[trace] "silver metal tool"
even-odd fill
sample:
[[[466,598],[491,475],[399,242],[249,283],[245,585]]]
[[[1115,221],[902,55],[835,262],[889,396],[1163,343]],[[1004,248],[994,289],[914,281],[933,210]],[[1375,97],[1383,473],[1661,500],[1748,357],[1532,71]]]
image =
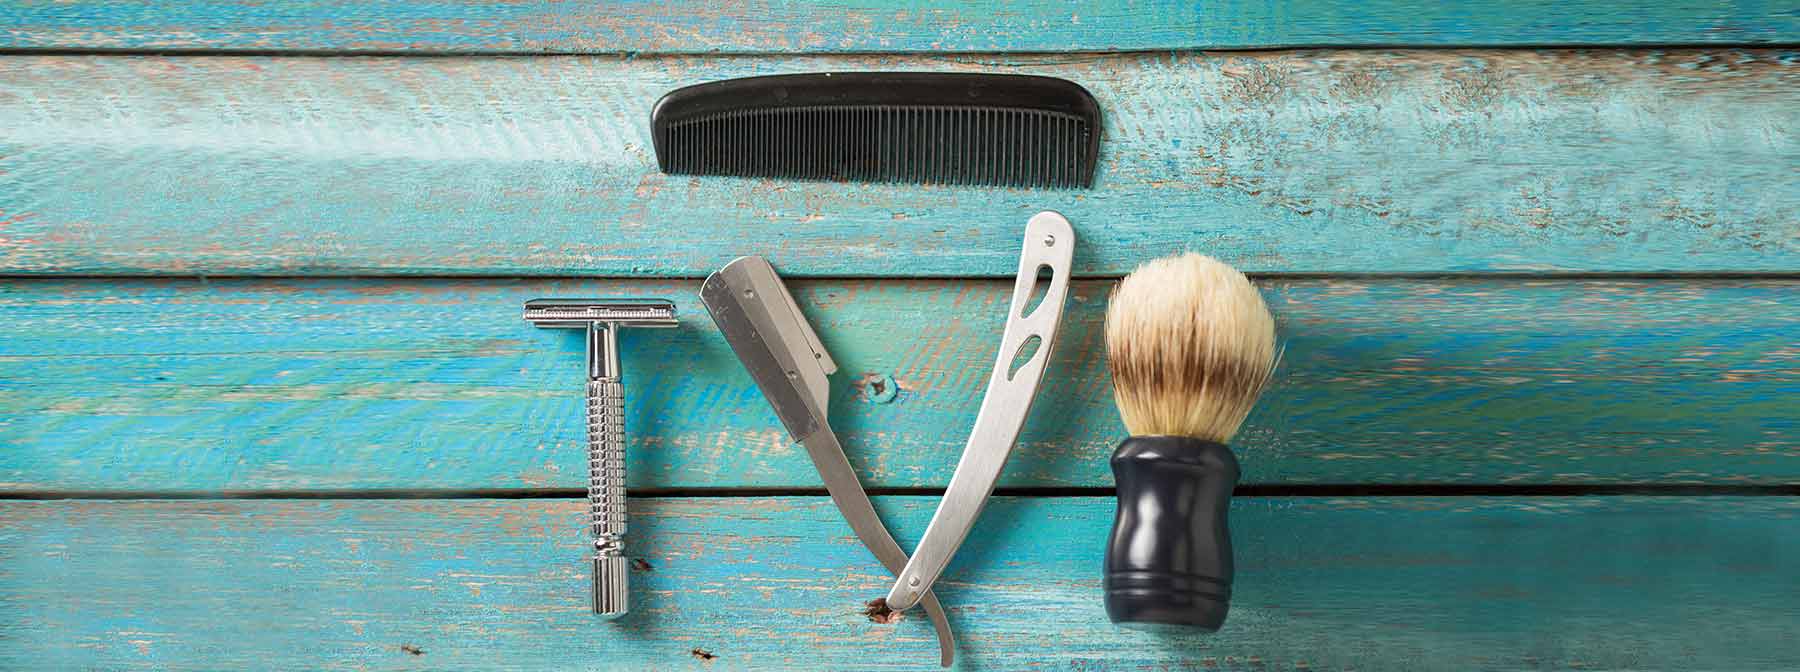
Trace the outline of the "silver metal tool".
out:
[[[588,491],[594,546],[591,591],[593,613],[611,619],[628,612],[629,563],[622,550],[626,528],[624,414],[617,334],[622,327],[677,327],[674,303],[664,300],[630,299],[537,299],[525,303],[524,318],[539,327],[582,329],[586,330],[587,384]]]
[[[837,367],[771,265],[761,257],[740,257],[706,279],[701,288],[700,299],[794,441],[804,446],[821,476],[832,499],[860,541],[893,573],[907,565],[907,557],[881,522],[827,420],[830,375]],[[934,595],[926,593],[920,597],[938,635],[942,666],[950,667],[954,656],[954,640],[941,606]]]
[[[992,491],[1026,419],[1054,345],[1069,285],[1075,236],[1071,226],[1059,213],[1044,211],[1029,219],[1008,317],[991,379],[968,441],[945,494],[912,558],[903,568],[886,598],[888,606],[899,611],[912,607],[929,590],[970,531]],[[1040,273],[1047,269],[1050,274],[1048,289],[1035,308],[1030,304]],[[1035,338],[1038,346],[1021,365],[1014,362]]]

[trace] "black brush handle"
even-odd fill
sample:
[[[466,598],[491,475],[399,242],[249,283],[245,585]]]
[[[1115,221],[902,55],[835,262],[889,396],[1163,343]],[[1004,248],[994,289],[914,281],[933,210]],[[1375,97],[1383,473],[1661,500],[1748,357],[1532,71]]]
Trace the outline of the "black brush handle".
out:
[[[1107,612],[1113,623],[1149,623],[1192,626],[1213,632],[1223,624],[1229,607],[1234,568],[1227,517],[1232,490],[1239,477],[1238,463],[1228,446],[1187,436],[1132,437],[1121,443],[1110,460],[1117,486],[1118,506],[1106,553],[1103,584]]]

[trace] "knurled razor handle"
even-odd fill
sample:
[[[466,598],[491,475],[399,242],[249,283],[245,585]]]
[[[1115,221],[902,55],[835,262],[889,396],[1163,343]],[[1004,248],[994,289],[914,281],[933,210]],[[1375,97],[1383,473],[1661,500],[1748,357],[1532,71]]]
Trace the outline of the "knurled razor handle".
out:
[[[617,379],[594,379],[587,383],[587,419],[589,480],[588,495],[594,540],[592,584],[592,605],[595,614],[610,618],[624,615],[628,610],[628,581],[629,563],[622,550],[626,531],[625,448],[623,437],[623,386]]]

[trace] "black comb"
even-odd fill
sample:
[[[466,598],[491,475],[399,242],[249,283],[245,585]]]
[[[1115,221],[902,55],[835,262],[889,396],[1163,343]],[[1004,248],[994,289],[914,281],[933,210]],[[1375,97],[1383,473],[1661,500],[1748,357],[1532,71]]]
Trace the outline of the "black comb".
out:
[[[798,179],[1069,188],[1091,186],[1097,159],[1100,129],[1099,105],[1083,87],[1065,80],[1038,76],[949,73],[852,72],[765,76],[705,83],[674,90],[657,102],[651,119],[659,168],[670,174],[721,175]]]

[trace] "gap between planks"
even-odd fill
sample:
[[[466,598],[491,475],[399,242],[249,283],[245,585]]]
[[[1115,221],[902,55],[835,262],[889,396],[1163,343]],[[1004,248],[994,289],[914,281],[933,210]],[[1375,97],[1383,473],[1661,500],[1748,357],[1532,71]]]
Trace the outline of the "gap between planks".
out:
[[[1610,484],[1295,484],[1238,486],[1233,493],[1234,498],[1451,497],[1585,497],[1640,496],[1689,497],[1800,496],[1800,483],[1764,485],[1711,485],[1655,483]],[[221,499],[268,500],[541,499],[581,499],[587,492],[579,488],[505,488],[444,490],[379,488],[330,490],[229,490],[212,492],[158,491],[75,491],[41,490],[0,491],[0,501],[107,500],[198,500]],[[664,499],[707,498],[824,497],[830,494],[823,488],[632,488],[628,497]],[[1000,487],[991,496],[1053,498],[1113,497],[1113,487]],[[869,496],[943,496],[944,488],[894,487],[866,489]]]
[[[554,274],[550,275],[517,274],[447,273],[412,274],[396,273],[353,275],[288,274],[272,275],[245,273],[174,275],[155,273],[71,273],[37,274],[0,272],[0,283],[127,280],[135,282],[160,282],[311,281],[316,280],[377,282],[484,281],[501,282],[544,281],[618,281],[667,282],[704,280],[708,274],[690,274],[659,276],[603,274],[589,275]],[[1772,271],[1494,271],[1364,272],[1345,271],[1293,272],[1248,271],[1243,274],[1254,281],[1317,280],[1371,281],[1375,280],[1566,281],[1619,281],[1800,280],[1800,269]],[[941,275],[795,274],[790,279],[829,282],[933,281],[956,282],[1006,280],[1013,275]],[[1121,279],[1124,273],[1076,273],[1074,279],[1096,281]]]
[[[1636,43],[1546,42],[1524,43],[1411,44],[1403,42],[1373,42],[1347,45],[1318,42],[1281,43],[1255,46],[1130,48],[1114,50],[1025,50],[935,51],[857,50],[800,52],[773,50],[744,51],[602,52],[567,50],[430,51],[337,49],[293,49],[93,47],[44,48],[0,47],[0,57],[70,57],[93,56],[118,57],[249,58],[336,59],[349,58],[427,60],[445,61],[550,58],[610,58],[622,60],[727,59],[772,59],[805,56],[857,58],[906,58],[933,56],[978,59],[998,59],[1023,56],[1042,56],[1078,59],[1189,54],[1250,55],[1291,51],[1407,51],[1411,52],[1621,50],[1780,50],[1800,47],[1800,42],[1716,42],[1672,41]]]

